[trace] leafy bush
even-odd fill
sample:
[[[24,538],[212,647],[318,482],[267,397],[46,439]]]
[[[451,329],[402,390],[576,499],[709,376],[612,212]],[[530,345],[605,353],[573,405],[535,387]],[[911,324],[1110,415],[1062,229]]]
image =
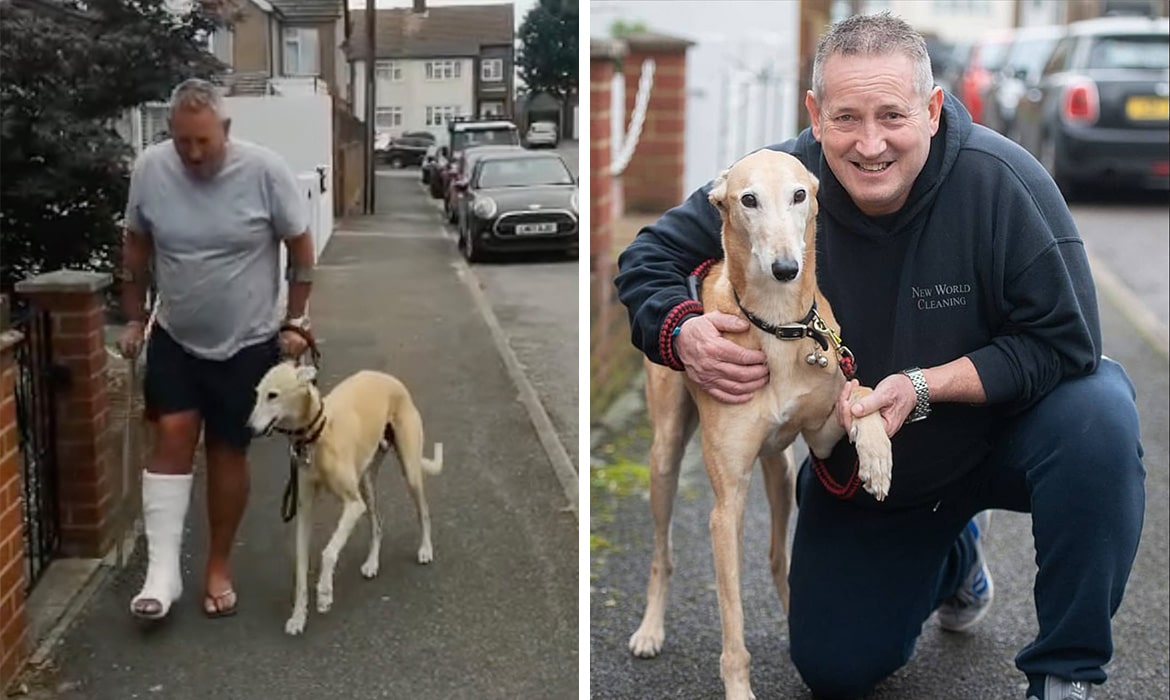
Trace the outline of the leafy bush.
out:
[[[6,2],[0,7],[0,160],[0,291],[10,292],[16,281],[37,273],[63,267],[107,271],[116,267],[133,150],[112,127],[127,109],[152,100],[166,100],[175,85],[188,77],[209,77],[223,66],[203,48],[207,43],[199,38],[230,21],[234,8],[218,3],[198,3],[179,16],[169,12],[163,0],[92,0],[83,6],[45,0],[22,4],[39,9],[33,10]]]

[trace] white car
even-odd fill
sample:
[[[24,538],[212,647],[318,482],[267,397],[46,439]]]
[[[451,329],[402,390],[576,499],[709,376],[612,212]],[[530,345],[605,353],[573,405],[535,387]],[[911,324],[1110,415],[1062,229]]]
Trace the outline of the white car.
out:
[[[558,143],[558,137],[556,124],[552,122],[541,121],[532,123],[527,130],[525,137],[525,142],[528,147],[544,146],[555,147]]]

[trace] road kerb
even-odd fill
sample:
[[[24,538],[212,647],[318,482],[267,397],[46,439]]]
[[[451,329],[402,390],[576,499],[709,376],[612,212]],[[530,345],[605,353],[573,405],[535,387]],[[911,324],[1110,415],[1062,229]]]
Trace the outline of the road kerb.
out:
[[[1094,279],[1099,291],[1135,329],[1142,339],[1164,358],[1170,359],[1170,329],[1157,318],[1142,302],[1100,259],[1088,253],[1088,258]]]

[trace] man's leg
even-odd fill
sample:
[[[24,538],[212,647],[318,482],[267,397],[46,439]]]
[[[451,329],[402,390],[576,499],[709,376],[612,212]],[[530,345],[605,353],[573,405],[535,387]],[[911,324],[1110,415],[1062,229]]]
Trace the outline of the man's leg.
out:
[[[836,499],[821,486],[806,460],[798,478],[799,509],[791,562],[789,627],[792,659],[804,682],[818,698],[837,700],[860,698],[910,659],[924,621],[931,615],[944,589],[955,590],[961,581],[964,561],[943,565],[949,556],[972,557],[972,551],[952,552],[959,535],[979,506],[966,497],[965,479],[940,495],[939,504],[896,510],[879,510]],[[940,580],[940,569],[948,573]]]
[[[216,616],[234,613],[237,600],[232,581],[230,561],[235,536],[247,504],[250,488],[247,453],[252,437],[246,422],[254,403],[256,386],[265,373],[280,358],[276,344],[274,340],[241,349],[236,355],[222,362],[204,362],[203,402],[207,409],[205,440],[207,459],[207,502],[209,529],[209,548],[206,568],[204,609],[207,614]]]
[[[142,478],[143,519],[148,551],[148,567],[143,587],[131,602],[131,613],[147,619],[157,619],[165,616],[182,591],[180,556],[184,523],[189,502],[192,479],[192,465],[201,423],[197,391],[191,370],[194,361],[160,326],[156,326],[148,346],[144,391],[147,415],[152,417],[157,426],[155,446]]]
[[[1038,638],[1019,653],[1015,664],[1030,678],[1029,696],[1045,700],[1043,689],[1045,676],[1099,684],[1107,678],[1103,668],[1113,653],[1111,620],[1120,605],[1139,543],[1145,509],[1145,473],[1133,387],[1121,366],[1107,358],[1093,375],[1064,382],[1038,404],[1016,418],[989,458],[999,465],[987,495],[1006,509],[1031,510],[1038,568],[1034,590],[1039,627]]]

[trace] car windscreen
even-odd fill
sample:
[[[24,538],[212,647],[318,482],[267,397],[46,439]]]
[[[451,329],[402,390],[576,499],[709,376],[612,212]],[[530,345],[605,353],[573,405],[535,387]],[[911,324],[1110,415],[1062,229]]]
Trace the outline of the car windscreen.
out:
[[[1166,70],[1170,65],[1170,37],[1163,35],[1130,35],[1128,36],[1102,36],[1095,40],[1089,53],[1087,69],[1141,69]]]
[[[493,159],[483,163],[478,176],[478,188],[493,188],[535,186],[546,185],[566,185],[573,184],[572,176],[560,158],[521,158],[519,159]]]
[[[1057,42],[1057,38],[1035,38],[1033,39],[1022,39],[1014,44],[1004,65],[1011,71],[1023,70],[1029,80],[1036,79],[1052,52]]]
[[[512,129],[495,129],[493,130],[469,130],[457,132],[453,135],[452,146],[454,150],[460,150],[470,146],[485,145],[519,145],[518,133]]]
[[[1009,47],[1009,43],[1005,41],[1000,41],[996,42],[989,42],[981,44],[978,50],[978,61],[981,67],[990,72],[995,72],[1002,68]]]

